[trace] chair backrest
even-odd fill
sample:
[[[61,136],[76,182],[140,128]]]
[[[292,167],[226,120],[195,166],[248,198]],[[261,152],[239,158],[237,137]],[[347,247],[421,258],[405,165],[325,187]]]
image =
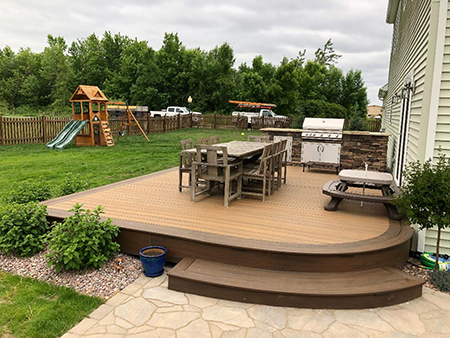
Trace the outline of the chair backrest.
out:
[[[261,159],[259,169],[259,174],[264,174],[264,172],[268,170],[269,167],[271,162],[270,159],[272,155],[273,148],[273,144],[268,144],[264,146],[263,152],[261,156]]]
[[[285,161],[287,158],[287,139],[282,139],[281,141],[280,152],[282,153],[281,155],[282,157],[282,161]]]
[[[192,152],[189,152],[183,151],[180,153],[181,159],[181,164],[182,168],[190,168],[192,167],[192,163],[194,162],[196,154]]]
[[[247,139],[248,142],[253,142],[268,143],[270,142],[270,138],[269,135],[249,135]]]
[[[210,142],[209,138],[200,138],[198,139],[197,140],[197,145],[209,145],[210,143]]]
[[[210,142],[209,144],[212,145],[221,143],[220,142],[220,137],[218,136],[212,136],[209,138]]]
[[[222,171],[219,171],[219,165],[224,166],[228,165],[228,156],[227,147],[206,145],[197,144],[196,158],[196,162],[200,163],[207,168],[207,172],[208,176],[218,177],[223,175]],[[201,177],[201,172],[199,172],[199,176]]]
[[[272,144],[272,152],[271,154],[273,159],[273,163],[274,167],[278,166],[281,159],[281,149],[282,145],[281,141],[277,141]]]
[[[193,139],[185,139],[187,140],[181,140],[180,142],[182,151],[183,150],[194,149],[194,143]]]

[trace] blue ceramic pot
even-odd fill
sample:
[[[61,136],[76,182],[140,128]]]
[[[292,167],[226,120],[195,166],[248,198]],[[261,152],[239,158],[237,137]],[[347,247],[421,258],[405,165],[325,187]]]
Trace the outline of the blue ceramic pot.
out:
[[[140,250],[139,255],[140,253],[140,259],[144,269],[145,276],[150,277],[154,277],[159,276],[163,273],[167,250],[161,246],[149,246]]]

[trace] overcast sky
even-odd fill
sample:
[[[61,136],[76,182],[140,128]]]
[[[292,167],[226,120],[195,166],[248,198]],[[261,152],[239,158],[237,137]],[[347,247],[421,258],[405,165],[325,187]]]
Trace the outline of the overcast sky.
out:
[[[254,56],[263,55],[265,61],[278,64],[284,56],[294,59],[300,50],[307,49],[307,58],[313,58],[315,49],[323,46],[328,38],[332,38],[335,49],[342,57],[337,65],[346,71],[352,68],[362,70],[371,104],[381,104],[377,97],[378,88],[387,83],[392,26],[385,23],[388,0],[280,0],[273,1],[259,0],[230,0],[226,1],[200,0],[193,1],[171,0],[93,0],[89,1],[43,0],[0,0],[0,43],[1,49],[7,45],[17,51],[21,47],[29,47],[36,52],[42,51],[46,44],[47,34],[63,36],[68,44],[77,39],[95,33],[99,36],[108,31],[147,41],[155,49],[160,49],[165,32],[178,32],[180,39],[187,48],[199,47],[205,51],[225,42],[229,42],[235,53],[236,69],[241,62],[251,63]]]

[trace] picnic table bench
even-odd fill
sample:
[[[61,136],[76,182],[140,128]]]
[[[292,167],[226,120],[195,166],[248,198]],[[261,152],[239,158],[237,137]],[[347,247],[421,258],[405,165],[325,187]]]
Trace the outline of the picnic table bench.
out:
[[[391,203],[394,196],[400,193],[399,189],[395,184],[392,175],[388,173],[373,172],[360,170],[342,170],[339,174],[339,180],[332,180],[327,182],[323,187],[323,192],[324,194],[332,197],[331,201],[323,208],[328,211],[336,211],[341,201],[344,199],[354,200],[363,202],[382,203],[386,208],[389,218],[397,220],[401,220],[403,217]],[[364,189],[374,189],[381,190],[383,196],[365,195],[364,193]],[[356,193],[347,191],[350,187],[363,189],[363,193]]]

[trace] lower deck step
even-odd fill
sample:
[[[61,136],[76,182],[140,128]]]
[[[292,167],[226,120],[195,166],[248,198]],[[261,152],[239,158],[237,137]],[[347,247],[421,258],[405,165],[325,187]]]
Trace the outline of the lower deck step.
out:
[[[388,267],[354,272],[312,273],[280,271],[248,268],[223,264],[199,259],[185,258],[169,272],[169,289],[198,295],[243,302],[280,306],[306,308],[351,309],[370,308],[388,306],[408,301],[421,296],[423,280],[412,277],[396,269]]]

